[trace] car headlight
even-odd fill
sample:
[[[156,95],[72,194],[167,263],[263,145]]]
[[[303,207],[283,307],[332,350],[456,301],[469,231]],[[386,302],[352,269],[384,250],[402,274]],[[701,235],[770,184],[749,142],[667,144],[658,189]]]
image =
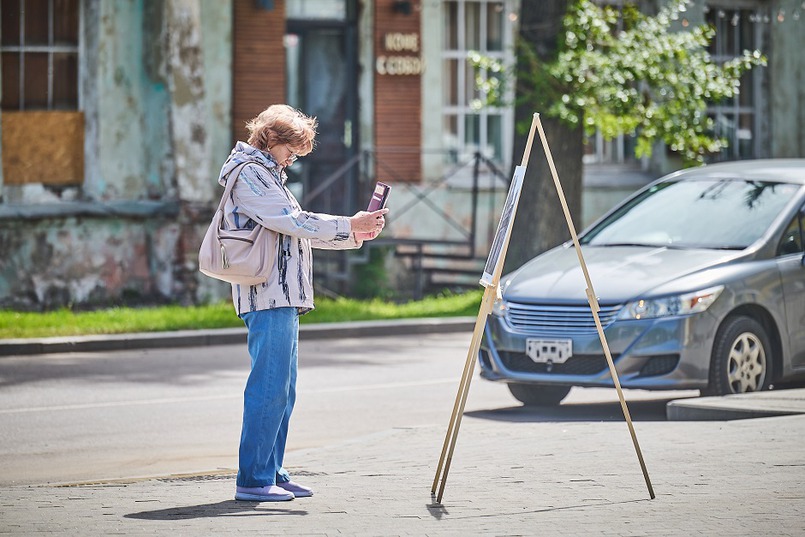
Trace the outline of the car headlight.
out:
[[[716,300],[725,287],[721,285],[694,292],[673,296],[651,299],[641,299],[627,303],[618,315],[618,319],[634,320],[693,314],[704,312]]]

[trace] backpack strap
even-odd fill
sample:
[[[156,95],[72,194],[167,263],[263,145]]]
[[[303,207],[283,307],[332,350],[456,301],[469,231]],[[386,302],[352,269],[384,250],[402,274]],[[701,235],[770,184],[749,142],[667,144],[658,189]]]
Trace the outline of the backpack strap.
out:
[[[249,161],[245,161],[237,165],[226,174],[225,189],[223,193],[217,210],[222,211],[226,203],[226,199],[230,193],[238,177],[247,164],[260,164]]]

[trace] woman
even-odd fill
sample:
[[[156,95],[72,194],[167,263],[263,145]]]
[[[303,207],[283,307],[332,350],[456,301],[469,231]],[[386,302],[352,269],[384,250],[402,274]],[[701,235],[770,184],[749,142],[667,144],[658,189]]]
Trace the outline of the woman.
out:
[[[235,499],[251,501],[281,501],[313,495],[313,490],[290,480],[289,474],[282,468],[289,421],[296,397],[298,330],[298,316],[313,309],[312,262],[311,247],[334,249],[360,248],[363,241],[375,238],[384,227],[387,209],[373,212],[359,212],[351,217],[305,212],[285,185],[287,178],[284,170],[298,158],[312,152],[316,131],[316,120],[287,105],[271,105],[247,124],[248,143],[238,142],[223,166],[219,181],[223,186],[228,179],[236,181],[224,209],[227,228],[252,228],[259,224],[271,231],[275,241],[276,262],[265,284],[253,286],[232,285],[234,308],[247,326],[251,369],[244,392],[244,412],[239,454],[239,466]],[[229,177],[231,171],[244,162],[248,162],[235,177]]]

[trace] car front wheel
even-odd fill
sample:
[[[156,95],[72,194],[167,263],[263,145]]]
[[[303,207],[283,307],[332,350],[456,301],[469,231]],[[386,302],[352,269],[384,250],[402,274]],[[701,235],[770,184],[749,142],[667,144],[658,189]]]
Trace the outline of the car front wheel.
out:
[[[716,334],[711,361],[709,383],[704,395],[720,395],[768,390],[772,377],[770,347],[769,339],[762,325],[750,317],[740,316],[727,318]]]
[[[509,383],[508,387],[513,396],[519,401],[528,406],[557,406],[572,388],[565,386],[556,386],[525,384]]]

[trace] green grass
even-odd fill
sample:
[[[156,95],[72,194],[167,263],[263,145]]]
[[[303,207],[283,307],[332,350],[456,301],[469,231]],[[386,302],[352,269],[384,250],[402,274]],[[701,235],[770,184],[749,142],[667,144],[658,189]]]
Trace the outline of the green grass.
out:
[[[230,302],[194,307],[172,306],[145,308],[131,308],[123,307],[87,312],[76,312],[66,309],[42,313],[27,313],[11,311],[0,311],[0,339],[87,335],[237,327],[242,327],[243,323],[235,314]],[[430,297],[422,300],[399,304],[377,300],[330,299],[320,298],[316,300],[316,310],[300,318],[302,323],[342,322],[347,321],[436,317],[467,316],[477,315],[483,291],[473,291],[467,293]]]

